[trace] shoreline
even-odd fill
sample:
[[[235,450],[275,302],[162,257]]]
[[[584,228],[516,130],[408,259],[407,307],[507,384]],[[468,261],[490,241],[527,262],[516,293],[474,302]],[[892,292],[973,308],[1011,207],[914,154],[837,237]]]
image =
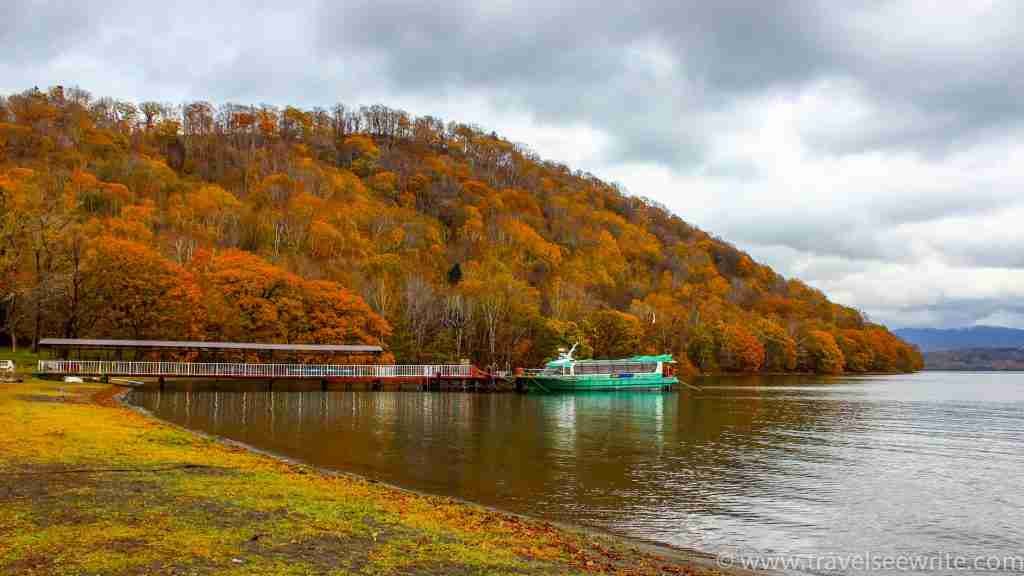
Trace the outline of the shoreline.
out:
[[[888,376],[921,373],[925,369],[909,372],[900,371],[856,372],[845,372],[838,374],[825,374],[813,372],[727,372],[700,374],[693,377],[697,379],[704,378],[716,378],[772,376],[772,377],[783,376],[802,376],[826,378],[836,378],[870,376]]]
[[[427,492],[380,480],[350,471],[319,466],[276,452],[260,448],[247,443],[199,430],[192,429],[163,419],[146,408],[129,403],[126,398],[134,388],[130,386],[111,385],[111,387],[124,388],[111,398],[123,408],[135,412],[164,425],[231,447],[240,449],[293,466],[301,467],[328,476],[352,479],[373,484],[420,497],[445,499],[458,505],[479,509],[486,512],[514,517],[526,521],[552,525],[557,529],[587,537],[595,537],[613,540],[624,546],[640,549],[644,552],[668,557],[677,562],[696,565],[700,569],[723,571],[716,563],[716,555],[696,550],[677,547],[654,541],[618,534],[596,527],[550,520],[492,506],[455,496]],[[738,575],[742,574],[751,575],[756,573],[735,569],[727,573]]]
[[[145,573],[249,574],[336,573],[445,573],[714,574],[754,574],[746,570],[718,568],[714,556],[609,533],[589,527],[552,522],[449,497],[423,493],[340,470],[324,469],[228,439],[167,422],[124,400],[130,389],[107,385],[53,383],[30,379],[25,384],[0,384],[0,423],[11,432],[0,444],[0,476],[30,476],[28,482],[14,481],[0,501],[12,500],[13,506],[0,506],[0,571],[45,574],[60,571],[112,574],[138,573],[138,562],[146,563]],[[82,473],[79,483],[66,482]]]

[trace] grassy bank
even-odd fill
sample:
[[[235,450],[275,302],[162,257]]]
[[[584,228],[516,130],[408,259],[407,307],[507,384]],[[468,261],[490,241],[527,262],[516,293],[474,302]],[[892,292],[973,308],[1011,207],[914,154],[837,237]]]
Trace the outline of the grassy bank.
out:
[[[414,494],[355,478],[322,474],[310,468],[285,463],[166,425],[123,407],[112,399],[113,388],[97,385],[73,385],[35,381],[0,386],[0,574],[552,574],[575,573],[672,574],[708,571],[681,556],[664,557],[610,538],[566,530],[442,498]]]
[[[31,348],[19,348],[17,353],[12,353],[9,347],[0,347],[0,360],[13,360],[16,366],[17,371],[21,374],[28,374],[35,370],[39,359],[39,355],[31,352]]]

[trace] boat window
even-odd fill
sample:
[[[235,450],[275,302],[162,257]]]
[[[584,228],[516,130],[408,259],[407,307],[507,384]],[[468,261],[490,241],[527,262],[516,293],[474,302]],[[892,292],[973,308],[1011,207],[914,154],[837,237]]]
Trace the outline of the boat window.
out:
[[[560,375],[569,374],[569,369],[565,366],[556,366],[554,367],[547,367],[543,370],[543,374],[548,375]]]
[[[580,375],[609,374],[636,373],[651,373],[656,371],[657,367],[657,363],[636,362],[578,362],[575,367],[575,374]]]

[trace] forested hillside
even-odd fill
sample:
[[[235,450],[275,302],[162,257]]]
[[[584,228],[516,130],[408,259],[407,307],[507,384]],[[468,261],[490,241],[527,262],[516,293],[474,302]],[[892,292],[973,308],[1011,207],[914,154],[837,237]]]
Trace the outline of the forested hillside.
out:
[[[653,202],[628,195],[594,177],[542,159],[525,148],[473,127],[378,106],[305,110],[196,102],[178,106],[99,99],[82,90],[55,88],[12,95],[0,100],[0,291],[2,333],[26,343],[44,336],[307,342],[384,342],[398,361],[471,359],[482,367],[536,366],[564,345],[580,341],[585,354],[608,357],[644,352],[673,352],[688,370],[860,372],[920,369],[921,355],[886,330],[797,280],[782,277],[725,242],[691,226]]]
[[[1009,348],[987,347],[985,348],[971,348],[947,350],[937,350],[924,353],[925,369],[932,370],[961,370],[984,371],[1024,371],[1024,348],[1019,347]]]

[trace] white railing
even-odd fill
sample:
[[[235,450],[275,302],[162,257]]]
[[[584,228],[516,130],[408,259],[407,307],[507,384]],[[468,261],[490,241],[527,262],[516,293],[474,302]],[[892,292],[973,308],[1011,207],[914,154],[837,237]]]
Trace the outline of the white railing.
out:
[[[0,360],[0,374],[7,373],[13,373],[15,370],[15,365],[13,361],[9,360]]]
[[[92,376],[208,377],[297,378],[302,379],[349,378],[425,378],[429,377],[468,378],[473,376],[473,366],[462,364],[418,365],[343,365],[287,364],[213,363],[165,362],[82,361],[74,360],[41,360],[38,364],[38,372],[42,374]]]

